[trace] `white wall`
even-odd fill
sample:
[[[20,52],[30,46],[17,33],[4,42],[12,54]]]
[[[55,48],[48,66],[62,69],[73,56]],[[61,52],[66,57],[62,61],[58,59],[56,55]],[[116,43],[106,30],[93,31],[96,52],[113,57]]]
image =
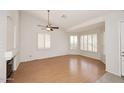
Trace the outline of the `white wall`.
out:
[[[50,31],[51,37],[51,48],[49,49],[38,50],[37,45],[37,33],[40,32],[41,32],[41,30],[37,25],[41,24],[45,25],[48,24],[43,21],[38,19],[37,18],[22,12],[21,13],[21,23],[20,21],[21,29],[21,38],[20,57],[20,61],[22,62],[30,60],[39,59],[51,57],[63,55],[66,55],[68,51],[68,41],[67,37],[68,38],[65,32],[58,30],[51,32]]]
[[[106,16],[105,25],[106,27],[105,31],[106,29],[105,33],[106,32],[105,34],[106,38],[106,71],[110,72],[117,75],[121,76],[121,69],[120,54],[120,20],[121,22],[120,17],[121,17],[120,15],[120,11],[118,11],[118,12],[110,14],[111,15]]]
[[[5,57],[6,45],[6,41],[5,43],[6,39],[6,34],[7,28],[6,30],[7,24],[6,15],[6,11],[0,11],[0,82],[6,82],[6,62]]]
[[[6,82],[6,59],[5,55],[7,51],[11,51],[13,52],[13,56],[16,55],[19,50],[19,28],[18,30],[19,24],[18,26],[19,18],[18,19],[19,15],[18,11],[0,11],[0,82]],[[13,46],[13,41],[14,43],[13,37],[14,29],[11,29],[12,28],[13,28],[16,27],[17,35],[17,41],[16,39],[17,46],[14,50]],[[18,66],[19,62],[18,58],[19,56],[19,55],[17,55],[14,62],[14,69],[15,71]],[[13,26],[10,22],[8,26],[8,22],[7,18],[8,16],[12,18],[13,22]],[[9,30],[10,27],[11,30]]]
[[[6,43],[7,41],[7,47],[6,51],[12,51],[14,57],[15,56],[16,56],[14,62],[14,70],[16,70],[19,64],[19,11],[14,10],[11,10],[7,11],[7,16],[9,16],[9,19],[7,21],[7,38],[6,36],[7,40]],[[14,49],[14,33],[16,30],[16,46]]]

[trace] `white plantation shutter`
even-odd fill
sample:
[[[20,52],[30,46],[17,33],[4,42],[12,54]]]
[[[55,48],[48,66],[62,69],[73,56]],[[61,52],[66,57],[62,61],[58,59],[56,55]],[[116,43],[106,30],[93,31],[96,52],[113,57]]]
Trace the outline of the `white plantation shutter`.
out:
[[[77,43],[78,41],[77,36],[73,35],[75,36],[70,36],[70,49],[76,49],[77,47]]]
[[[93,34],[93,52],[97,52],[97,34]]]
[[[87,35],[85,35],[84,38],[84,50],[87,50]]]
[[[46,33],[38,33],[38,49],[50,48],[50,34]]]
[[[88,35],[88,51],[92,51],[92,35]]]
[[[91,34],[87,35],[82,35],[80,38],[80,49],[83,50],[93,52],[97,52],[97,34]]]
[[[70,49],[73,49],[73,36],[70,36]]]
[[[45,48],[50,48],[50,34],[45,34]]]
[[[80,41],[80,49],[83,50],[84,50],[84,36],[81,36]]]
[[[42,33],[38,33],[38,49],[40,49],[44,48],[44,35]]]

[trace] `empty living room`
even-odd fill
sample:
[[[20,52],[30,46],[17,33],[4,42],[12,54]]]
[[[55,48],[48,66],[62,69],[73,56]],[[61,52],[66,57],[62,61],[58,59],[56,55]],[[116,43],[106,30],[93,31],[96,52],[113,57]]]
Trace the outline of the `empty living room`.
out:
[[[0,10],[0,82],[3,83],[124,83],[124,77],[123,79],[124,73],[124,11],[120,10]]]
[[[124,93],[124,5],[123,0],[0,0],[0,93]]]

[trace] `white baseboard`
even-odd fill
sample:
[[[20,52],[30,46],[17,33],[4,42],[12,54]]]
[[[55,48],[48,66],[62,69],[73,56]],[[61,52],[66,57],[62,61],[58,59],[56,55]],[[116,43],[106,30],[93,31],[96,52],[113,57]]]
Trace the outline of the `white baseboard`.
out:
[[[55,57],[60,56],[67,55],[69,54],[65,52],[61,52],[59,53],[54,53],[50,55],[45,56],[47,55],[45,55],[41,56],[43,55],[39,56],[40,55],[36,56],[38,55],[34,56],[36,55],[32,56],[32,58],[28,58],[28,54],[27,56],[24,56],[20,58],[20,62],[25,62],[34,60],[43,59]]]

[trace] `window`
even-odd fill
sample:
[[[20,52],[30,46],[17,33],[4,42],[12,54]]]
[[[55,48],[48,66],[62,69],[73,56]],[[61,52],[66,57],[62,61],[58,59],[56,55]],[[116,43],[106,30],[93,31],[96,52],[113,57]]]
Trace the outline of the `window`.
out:
[[[70,49],[76,49],[77,48],[77,44],[78,40],[76,35],[72,36],[70,36]]]
[[[41,49],[50,48],[50,34],[46,33],[38,33],[38,49]]]
[[[92,51],[92,35],[88,35],[88,51]]]
[[[87,35],[85,35],[84,38],[84,50],[87,50]]]
[[[80,41],[80,49],[83,50],[84,50],[84,36],[81,36]]]
[[[93,37],[93,52],[97,52],[97,34],[94,34]]]
[[[83,50],[93,52],[97,52],[97,34],[91,34],[87,35],[82,35],[80,38],[80,49]]]

